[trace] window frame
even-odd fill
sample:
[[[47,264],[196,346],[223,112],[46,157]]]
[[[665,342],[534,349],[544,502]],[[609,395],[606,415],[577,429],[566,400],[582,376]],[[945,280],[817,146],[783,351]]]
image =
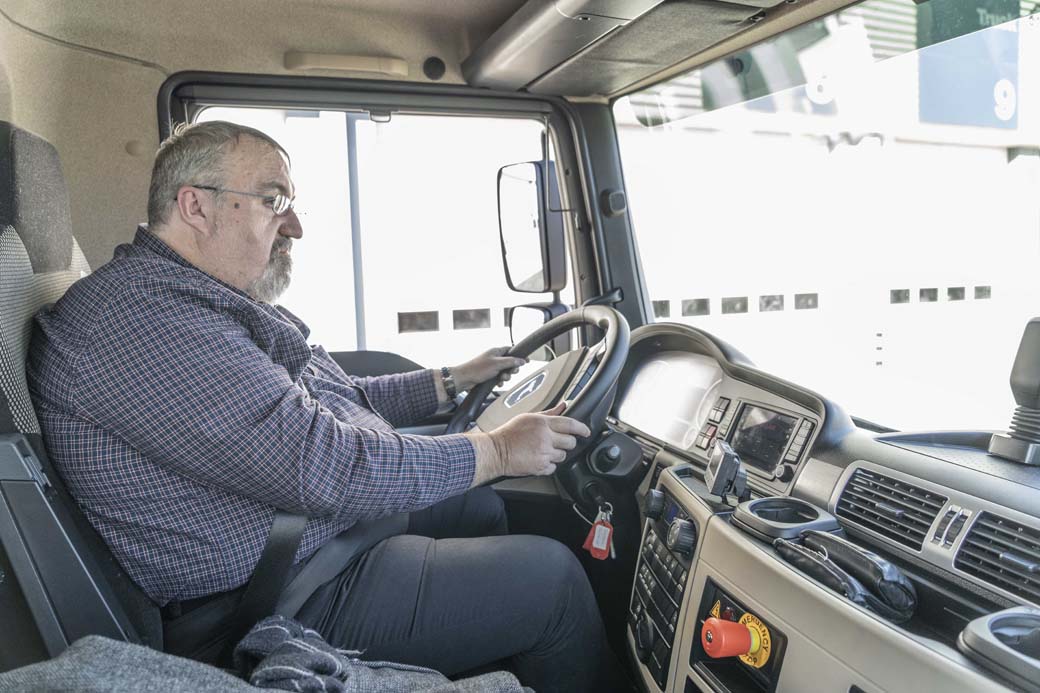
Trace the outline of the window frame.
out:
[[[575,299],[579,305],[588,298],[598,296],[609,283],[602,281],[603,253],[603,227],[589,201],[596,197],[588,192],[590,178],[588,148],[583,146],[583,127],[572,105],[560,97],[472,88],[467,86],[318,77],[259,75],[190,71],[173,74],[160,87],[157,100],[159,139],[164,140],[179,123],[194,121],[202,110],[214,106],[351,111],[378,115],[386,112],[413,115],[433,115],[534,118],[543,119],[556,157],[560,191]]]

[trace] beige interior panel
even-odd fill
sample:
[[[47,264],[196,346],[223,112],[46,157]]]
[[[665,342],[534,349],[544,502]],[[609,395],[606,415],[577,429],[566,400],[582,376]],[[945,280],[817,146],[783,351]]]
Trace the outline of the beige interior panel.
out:
[[[689,592],[692,600],[699,599],[708,576],[753,612],[784,633],[789,639],[777,690],[783,691],[832,690],[847,691],[852,684],[867,690],[898,691],[1005,691],[1009,690],[984,674],[961,654],[941,643],[909,635],[905,630],[865,612],[796,571],[718,516],[709,523],[699,550],[700,559]],[[699,638],[696,615],[691,609],[683,621],[683,643],[675,649],[687,654],[673,681],[679,691],[688,665],[688,654],[694,638]]]
[[[3,67],[11,81],[12,104],[7,115],[14,123],[51,141],[59,152],[69,189],[74,232],[92,268],[110,259],[114,245],[131,239],[136,222],[144,220],[152,157],[158,144],[155,96],[164,77],[155,70],[101,56],[72,50],[36,37],[0,18],[0,43]]]
[[[60,0],[4,0],[4,10],[14,21],[55,38],[156,63],[169,72],[200,69],[275,74],[287,74],[282,60],[286,52],[297,51],[397,57],[410,63],[409,79],[426,81],[420,66],[426,58],[435,55],[446,61],[447,71],[443,81],[462,82],[458,63],[521,5],[523,0],[471,0],[419,3],[407,0],[254,0],[181,0],[172,3],[149,0],[107,0],[103,3]],[[313,74],[344,74],[318,70]]]

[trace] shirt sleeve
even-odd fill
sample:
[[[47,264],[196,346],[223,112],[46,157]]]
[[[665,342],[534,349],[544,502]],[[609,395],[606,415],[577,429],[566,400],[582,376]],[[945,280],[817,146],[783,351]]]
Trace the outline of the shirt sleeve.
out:
[[[320,368],[328,375],[342,379],[347,383],[364,389],[373,406],[379,414],[395,427],[413,425],[435,414],[439,404],[434,380],[435,374],[433,370],[427,369],[370,377],[359,377],[346,374],[325,350],[319,346],[313,346],[312,351]]]
[[[356,427],[340,420],[255,344],[248,330],[188,286],[136,279],[121,291],[93,332],[93,341],[77,365],[73,396],[78,414],[119,435],[148,458],[185,476],[289,511],[313,516],[331,516],[361,519],[423,508],[470,487],[475,469],[475,450],[466,435],[424,437]]]

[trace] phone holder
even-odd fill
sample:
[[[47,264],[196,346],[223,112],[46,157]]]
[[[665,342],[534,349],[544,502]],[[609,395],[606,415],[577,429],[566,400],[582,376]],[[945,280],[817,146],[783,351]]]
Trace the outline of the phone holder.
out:
[[[747,473],[739,457],[727,442],[717,439],[712,450],[704,476],[704,481],[711,495],[719,496],[725,505],[728,495],[736,495],[739,503],[744,502],[750,499],[750,490],[747,483]]]

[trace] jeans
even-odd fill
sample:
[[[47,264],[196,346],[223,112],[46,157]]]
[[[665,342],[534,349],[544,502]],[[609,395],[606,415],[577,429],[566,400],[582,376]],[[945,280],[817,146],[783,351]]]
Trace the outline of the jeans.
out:
[[[541,693],[549,691],[624,690],[628,685],[608,644],[595,599],[583,569],[569,549],[554,540],[536,536],[507,535],[503,502],[491,488],[478,488],[411,515],[408,533],[379,543],[341,576],[318,589],[296,617],[337,647],[362,651],[365,659],[395,661],[429,667],[451,676],[506,659],[521,682]]]

